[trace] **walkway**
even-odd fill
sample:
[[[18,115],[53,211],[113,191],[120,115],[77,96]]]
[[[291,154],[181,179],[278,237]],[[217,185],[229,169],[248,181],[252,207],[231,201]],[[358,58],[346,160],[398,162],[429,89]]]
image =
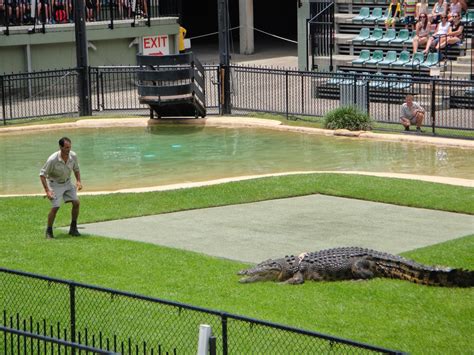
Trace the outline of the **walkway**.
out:
[[[340,246],[361,246],[394,253],[398,253],[450,240],[474,233],[474,216],[378,203],[320,195],[299,197],[187,211],[98,223],[81,225],[81,233],[144,242],[193,251],[224,258],[255,263],[271,258]]]

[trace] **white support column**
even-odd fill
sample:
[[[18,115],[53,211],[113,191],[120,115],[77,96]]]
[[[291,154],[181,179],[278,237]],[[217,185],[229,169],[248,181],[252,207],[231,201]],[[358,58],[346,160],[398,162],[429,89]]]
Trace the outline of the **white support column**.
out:
[[[240,54],[250,54],[254,53],[254,29],[253,31],[254,24],[254,19],[253,0],[239,0],[239,21],[240,27],[239,31],[240,43]]]
[[[199,337],[197,355],[208,355],[209,353],[209,339],[212,335],[212,330],[210,326],[209,325],[201,324],[199,330]]]
[[[26,46],[26,56],[27,68],[27,72],[30,73],[32,72],[32,65],[31,50],[31,46],[32,45],[28,44]],[[30,98],[32,95],[32,85],[30,77],[28,80],[28,92]]]

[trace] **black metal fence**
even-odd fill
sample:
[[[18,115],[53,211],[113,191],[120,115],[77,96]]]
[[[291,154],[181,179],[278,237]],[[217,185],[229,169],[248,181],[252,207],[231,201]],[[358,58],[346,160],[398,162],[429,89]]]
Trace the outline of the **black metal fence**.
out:
[[[315,119],[323,117],[327,112],[343,105],[355,105],[368,112],[375,119],[377,128],[395,132],[403,129],[399,122],[400,107],[406,95],[411,94],[427,110],[423,128],[426,134],[451,137],[474,138],[474,80],[454,80],[414,76],[410,74],[390,74],[306,72],[259,67],[233,66],[229,68],[231,72],[231,109],[233,114],[245,114],[255,112],[273,113],[283,115],[290,119]],[[71,69],[42,72],[0,75],[1,118],[4,124],[11,120],[50,116],[75,116],[78,110],[77,87],[77,70]],[[149,114],[148,106],[139,104],[136,73],[139,67],[127,66],[112,67],[93,67],[89,68],[93,114],[108,112],[120,112],[124,114]],[[219,114],[221,103],[219,66],[206,66],[206,105],[208,114]]]
[[[218,352],[224,354],[234,353],[249,354],[296,354],[341,353],[361,354],[370,353],[398,353],[391,350],[317,333],[245,317],[192,306],[175,302],[42,276],[0,268],[0,308],[2,313],[0,323],[0,353],[7,354],[19,354],[15,349],[32,346],[40,341],[44,348],[53,339],[62,345],[80,344],[84,346],[125,354],[195,354],[197,349],[199,324],[209,324],[215,337]],[[33,334],[26,340],[18,337],[27,337],[27,333]],[[16,330],[26,333],[20,335]]]
[[[134,1],[128,0],[91,0],[86,3],[86,21],[90,22],[99,21],[107,21],[113,23],[114,20],[125,20],[130,19],[135,20],[141,18],[155,18],[168,16],[179,17],[181,12],[181,0],[138,0]],[[75,1],[68,0],[52,2],[40,0],[34,0],[30,1],[4,1],[2,6],[0,6],[0,26],[6,26],[8,35],[8,28],[13,26],[69,23],[74,21],[74,9]]]

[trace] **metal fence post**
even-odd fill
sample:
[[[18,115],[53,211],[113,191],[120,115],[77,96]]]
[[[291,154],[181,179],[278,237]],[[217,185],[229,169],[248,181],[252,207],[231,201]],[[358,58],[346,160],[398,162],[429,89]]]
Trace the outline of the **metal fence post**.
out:
[[[221,313],[222,332],[223,351],[223,355],[227,355],[228,353],[228,340],[227,327],[227,323],[228,319],[226,314],[224,312],[222,315]]]
[[[286,103],[285,102],[286,108],[286,118],[288,121],[289,117],[289,75],[288,71],[285,71],[285,83]]]
[[[4,75],[0,76],[0,80],[1,98],[2,108],[2,112],[3,122],[5,126],[6,124],[6,113],[5,100],[4,81]]]
[[[75,292],[75,285],[71,283],[70,285],[69,283],[70,303],[70,320],[71,342],[75,343],[76,341],[76,321]]]
[[[432,127],[432,133],[435,134],[435,122],[436,108],[435,106],[436,102],[435,97],[436,93],[435,89],[436,90],[435,80],[433,78],[431,81],[431,109]]]

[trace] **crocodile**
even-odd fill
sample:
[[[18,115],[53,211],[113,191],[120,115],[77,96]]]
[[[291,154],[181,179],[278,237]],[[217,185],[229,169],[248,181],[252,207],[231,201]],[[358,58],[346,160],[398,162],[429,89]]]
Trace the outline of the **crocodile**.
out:
[[[381,277],[406,280],[421,284],[436,286],[463,287],[474,287],[474,271],[461,269],[424,265],[400,256],[364,248],[356,247],[341,247],[306,253],[302,253],[297,256],[291,255],[278,259],[269,259],[249,269],[242,270],[237,274],[245,276],[240,279],[240,283],[249,283],[259,281],[277,281],[292,284],[302,284],[305,280],[322,281],[355,280],[363,280]]]

